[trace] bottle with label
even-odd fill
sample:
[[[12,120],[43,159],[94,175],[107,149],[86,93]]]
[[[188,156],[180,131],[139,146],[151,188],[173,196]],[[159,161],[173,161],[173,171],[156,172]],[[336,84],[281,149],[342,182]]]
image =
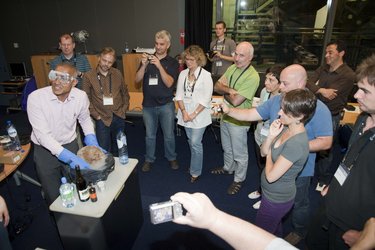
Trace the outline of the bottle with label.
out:
[[[117,140],[118,150],[119,158],[119,162],[123,165],[127,164],[129,161],[128,153],[127,142],[125,133],[121,130],[119,130],[119,131],[116,138]]]
[[[79,200],[83,202],[87,201],[89,198],[89,188],[84,178],[81,173],[80,168],[77,164],[75,167],[76,173],[76,187],[78,194]]]
[[[67,183],[67,181],[65,177],[62,177],[61,179],[61,183],[62,183],[59,190],[61,199],[62,201],[62,205],[67,208],[70,208],[75,206],[76,200],[74,196],[74,186],[69,183]]]
[[[12,123],[12,122],[8,120],[6,128],[9,136],[12,142],[12,146],[11,149],[14,150],[21,150],[21,145],[16,128],[15,127]]]
[[[93,184],[91,182],[89,189],[90,199],[92,202],[96,202],[97,201],[97,197],[96,190]]]

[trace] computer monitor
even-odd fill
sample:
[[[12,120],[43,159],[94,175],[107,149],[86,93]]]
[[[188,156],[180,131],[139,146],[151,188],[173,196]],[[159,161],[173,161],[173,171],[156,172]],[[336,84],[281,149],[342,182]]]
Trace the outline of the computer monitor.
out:
[[[26,78],[27,78],[27,73],[24,61],[19,63],[9,63],[10,73],[11,79],[18,79],[22,80]]]

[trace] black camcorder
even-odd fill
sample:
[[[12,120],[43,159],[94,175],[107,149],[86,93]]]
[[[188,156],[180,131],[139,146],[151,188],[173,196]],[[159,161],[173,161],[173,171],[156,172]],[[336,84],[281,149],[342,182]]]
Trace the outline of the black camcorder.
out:
[[[210,52],[209,50],[206,54],[209,59],[213,59],[217,52],[217,51],[210,50]]]

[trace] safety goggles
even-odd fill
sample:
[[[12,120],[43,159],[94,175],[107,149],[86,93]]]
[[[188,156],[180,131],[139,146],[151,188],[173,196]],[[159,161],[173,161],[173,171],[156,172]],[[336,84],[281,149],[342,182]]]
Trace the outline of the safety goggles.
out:
[[[49,80],[54,81],[58,80],[60,84],[66,85],[70,84],[75,78],[67,73],[57,71],[53,70],[51,70],[48,76]]]

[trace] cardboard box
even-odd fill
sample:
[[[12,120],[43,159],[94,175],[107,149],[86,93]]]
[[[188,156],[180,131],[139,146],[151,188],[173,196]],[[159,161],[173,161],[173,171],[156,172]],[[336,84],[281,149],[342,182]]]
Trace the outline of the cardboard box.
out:
[[[1,147],[0,149],[0,163],[9,164],[17,164],[17,163],[21,158],[22,154],[21,151],[4,151]]]

